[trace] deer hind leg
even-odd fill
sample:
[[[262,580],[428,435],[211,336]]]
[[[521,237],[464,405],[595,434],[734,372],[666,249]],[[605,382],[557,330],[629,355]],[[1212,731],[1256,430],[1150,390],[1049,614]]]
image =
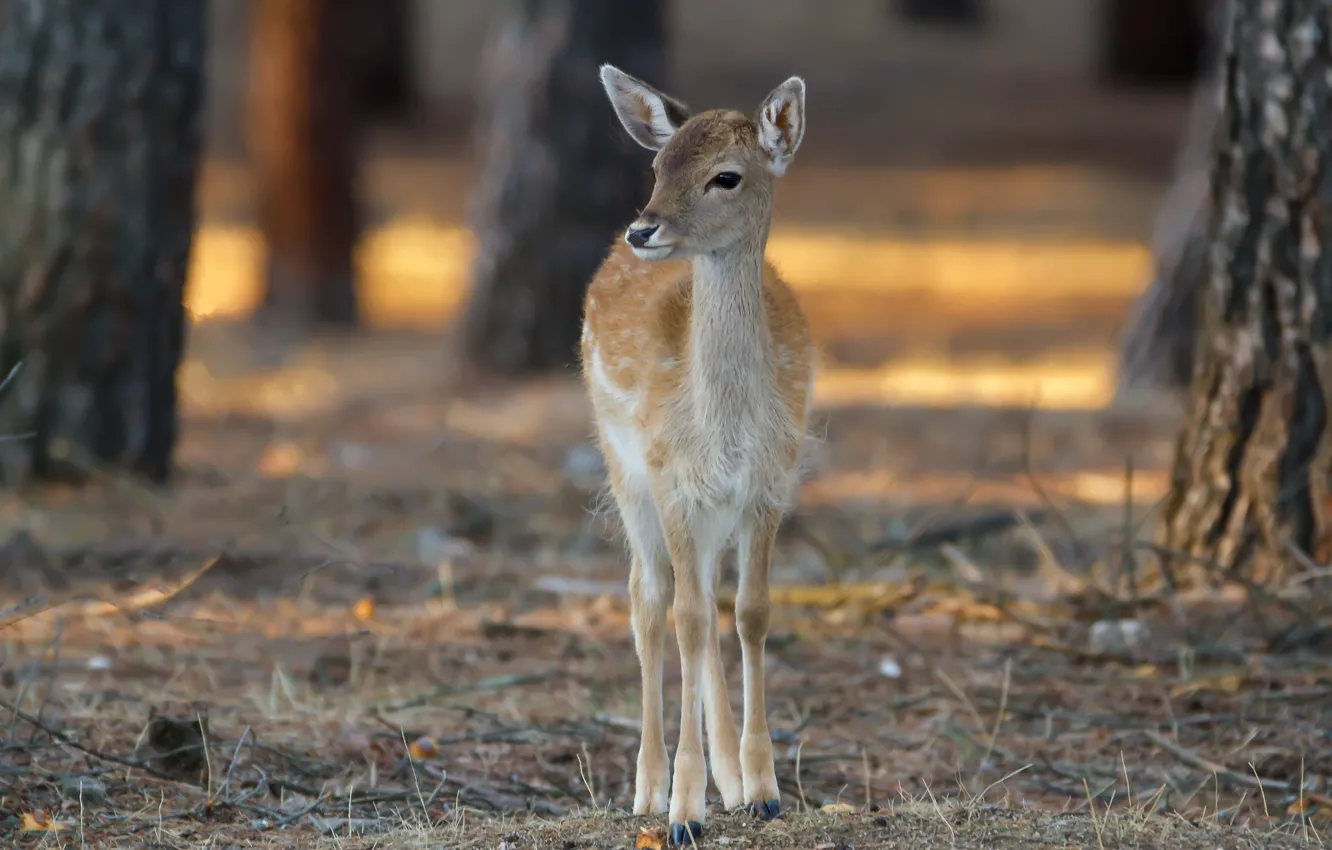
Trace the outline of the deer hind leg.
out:
[[[702,837],[702,824],[705,818],[706,764],[703,751],[703,711],[706,667],[710,641],[715,641],[715,622],[714,573],[725,536],[695,514],[667,508],[661,516],[674,573],[674,615],[680,653],[682,686],[680,730],[676,752],[669,810],[670,839],[673,844],[688,844]],[[659,509],[670,502],[658,501]]]
[[[633,492],[622,484],[616,484],[614,491],[632,554],[629,588],[631,601],[631,621],[641,674],[642,730],[636,770],[634,808],[636,814],[667,812],[670,789],[670,767],[664,737],[663,723],[664,709],[662,689],[666,626],[672,592],[669,556],[656,511],[647,492]]]
[[[780,814],[780,795],[776,780],[771,739],[766,717],[764,652],[770,617],[769,572],[772,547],[781,519],[780,511],[765,509],[747,521],[739,536],[737,551],[739,582],[736,603],[736,620],[742,653],[744,710],[740,749],[744,799],[754,813],[767,821]]]
[[[744,802],[738,738],[732,710],[721,651],[715,591],[721,572],[719,563],[714,571],[712,603],[709,608],[709,635],[704,666],[704,702],[709,761],[713,780],[721,794],[724,806],[729,809],[741,806]]]

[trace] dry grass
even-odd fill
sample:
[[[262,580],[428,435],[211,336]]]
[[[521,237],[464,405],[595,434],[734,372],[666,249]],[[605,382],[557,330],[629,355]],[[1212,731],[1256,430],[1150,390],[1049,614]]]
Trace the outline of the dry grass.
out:
[[[710,817],[705,845],[713,846],[813,850],[849,850],[855,848],[951,848],[966,850],[995,847],[1138,848],[1142,850],[1240,850],[1244,848],[1305,848],[1322,845],[1296,832],[1238,830],[1211,823],[1191,823],[1181,818],[1142,813],[1109,813],[1095,820],[1084,813],[1062,813],[978,806],[907,803],[883,809],[791,815],[764,825],[738,814],[715,811]],[[613,812],[581,812],[557,819],[528,816],[494,817],[468,811],[437,822],[411,816],[370,821],[350,821],[355,825],[343,834],[300,837],[300,846],[349,850],[391,847],[406,850],[447,847],[459,850],[559,850],[661,846],[661,828],[651,819]],[[97,839],[100,847],[195,847],[201,839],[199,830],[162,820],[141,831],[137,837]],[[208,835],[213,844],[255,847],[292,847],[292,834],[255,835],[252,830],[221,826]],[[78,846],[78,835],[66,836],[64,846]],[[327,819],[328,826],[344,826],[348,820]]]
[[[0,551],[0,833],[20,846],[627,847],[663,819],[625,816],[637,739],[637,676],[623,591],[623,559],[587,511],[594,498],[560,471],[570,444],[587,433],[576,389],[559,383],[434,402],[421,345],[379,341],[326,354],[320,368],[340,377],[338,400],[326,409],[269,408],[251,380],[214,374],[213,397],[192,400],[180,483],[168,497],[110,477],[84,492],[46,490],[2,497],[7,544]],[[902,410],[839,414],[829,426],[823,456],[776,557],[769,705],[787,817],[766,828],[720,812],[709,818],[709,846],[799,847],[988,846],[1174,847],[1320,846],[1330,810],[1332,664],[1314,642],[1272,651],[1268,636],[1292,616],[1238,593],[1152,601],[1123,593],[1122,510],[1085,478],[1133,453],[1150,484],[1171,424],[1144,418]],[[997,537],[935,536],[927,548],[901,544],[920,523],[1002,507],[1021,516]],[[1096,620],[1135,617],[1151,629],[1152,641],[1128,656],[1092,651],[1087,637]],[[42,814],[64,829],[20,832],[25,817]],[[675,718],[678,672],[668,672],[668,718]]]

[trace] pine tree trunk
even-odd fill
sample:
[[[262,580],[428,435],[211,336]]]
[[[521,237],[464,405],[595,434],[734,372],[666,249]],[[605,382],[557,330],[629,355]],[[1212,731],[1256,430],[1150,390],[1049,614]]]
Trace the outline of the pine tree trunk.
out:
[[[1197,581],[1205,560],[1224,572],[1264,582],[1280,571],[1292,545],[1323,563],[1332,555],[1325,501],[1332,458],[1327,417],[1332,375],[1332,222],[1326,212],[1332,205],[1332,5],[1325,0],[1234,0],[1226,33],[1218,146],[1211,179],[1211,201],[1215,216],[1207,279],[1202,293],[1201,332],[1189,410],[1178,443],[1171,490],[1161,518],[1164,548],[1179,555],[1168,562],[1172,572]]]
[[[167,479],[177,434],[176,371],[181,359],[185,332],[183,293],[195,222],[194,192],[202,147],[207,8],[204,0],[7,0],[0,29],[0,379],[19,367],[0,397],[0,453],[0,482],[13,485],[33,477],[78,480],[100,465],[125,468],[159,482]]]
[[[253,0],[251,7],[250,77],[247,126],[251,164],[256,187],[259,221],[267,249],[262,317],[285,323],[349,326],[358,322],[354,252],[361,226],[356,187],[367,119],[362,84],[371,41],[361,38],[377,5],[363,0]]]
[[[666,0],[611,4],[600,0],[517,0],[489,59],[483,98],[486,163],[476,199],[475,228],[479,239],[471,299],[465,316],[464,345],[469,362],[490,371],[509,375],[561,368],[574,363],[585,288],[616,237],[648,195],[651,157],[621,133],[597,76],[600,63],[610,62],[637,76],[665,85]]]
[[[1103,0],[1103,64],[1105,76],[1114,83],[1131,85],[1154,86],[1186,83],[1195,77],[1200,67],[1199,61],[1205,43],[1205,30],[1202,23],[1207,0]]]

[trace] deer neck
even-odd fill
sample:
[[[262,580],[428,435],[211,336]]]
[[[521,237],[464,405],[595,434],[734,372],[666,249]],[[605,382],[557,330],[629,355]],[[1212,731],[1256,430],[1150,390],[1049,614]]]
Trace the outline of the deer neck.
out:
[[[693,261],[692,314],[690,328],[691,378],[695,411],[706,434],[721,435],[735,432],[765,407],[771,384],[770,335],[766,322],[762,295],[764,239],[722,252],[697,256]]]

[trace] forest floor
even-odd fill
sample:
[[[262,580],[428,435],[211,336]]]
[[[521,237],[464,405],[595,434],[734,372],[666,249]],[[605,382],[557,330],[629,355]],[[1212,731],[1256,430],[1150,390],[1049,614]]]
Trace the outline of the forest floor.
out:
[[[84,491],[47,488],[3,496],[0,601],[0,831],[18,846],[656,847],[664,819],[626,815],[637,740],[638,676],[628,624],[624,559],[606,533],[581,389],[569,378],[450,394],[441,339],[387,333],[312,342],[264,371],[221,364],[264,349],[241,328],[197,327],[195,355],[214,367],[182,374],[187,411],[176,486],[162,493],[110,475]],[[713,809],[705,844],[762,847],[1319,847],[1332,815],[1332,660],[1305,593],[1293,585],[1278,599],[1233,588],[1186,596],[1147,588],[1148,552],[1123,543],[1148,538],[1176,420],[1166,412],[903,407],[824,410],[812,470],[775,556],[768,692],[785,818],[765,827]],[[668,740],[674,740],[679,668],[667,662]],[[739,684],[734,637],[725,638],[733,689]],[[1126,619],[1149,638],[1113,626]]]
[[[374,165],[366,188],[383,228],[369,237],[362,260],[372,332],[302,342],[215,320],[194,325],[180,383],[185,415],[174,486],[161,492],[108,473],[84,490],[48,488],[0,495],[0,842],[24,847],[653,848],[665,818],[627,815],[637,742],[638,674],[628,622],[625,561],[607,526],[585,399],[573,378],[473,387],[455,382],[444,323],[461,299],[468,266],[461,207],[471,175],[462,165]],[[793,171],[780,199],[772,251],[793,280],[829,358],[809,475],[775,552],[768,699],[785,817],[765,826],[712,808],[704,845],[820,849],[880,847],[1321,847],[1332,817],[1332,677],[1326,613],[1311,610],[1309,582],[1252,594],[1234,586],[1192,596],[1150,586],[1152,514],[1165,489],[1177,416],[1166,404],[1105,408],[1117,324],[1148,273],[1145,245],[1158,186],[1054,167],[910,172],[834,166]],[[256,295],[244,181],[221,165],[205,173],[204,215],[189,296],[200,316],[243,314]],[[680,674],[667,653],[667,742],[675,739]],[[738,652],[724,598],[721,617],[733,696],[738,696]]]

